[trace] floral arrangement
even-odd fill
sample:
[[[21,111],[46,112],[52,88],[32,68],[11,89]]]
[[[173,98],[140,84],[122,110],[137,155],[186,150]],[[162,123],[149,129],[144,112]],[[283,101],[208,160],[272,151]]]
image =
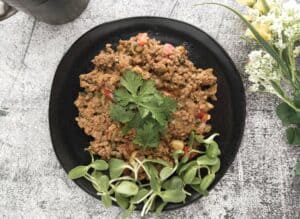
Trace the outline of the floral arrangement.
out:
[[[256,46],[256,49],[250,52],[249,57],[249,61],[245,67],[245,71],[252,83],[250,90],[256,92],[265,92],[273,94],[280,98],[283,101],[277,106],[276,113],[281,120],[283,125],[287,127],[286,132],[287,140],[290,145],[296,146],[300,146],[300,77],[299,68],[297,68],[297,58],[300,54],[300,46],[298,45],[300,38],[300,4],[293,0],[286,1],[280,0],[237,0],[237,2],[247,7],[248,12],[245,16],[235,10],[225,5],[216,3],[208,3],[225,7],[237,15],[246,24],[247,28],[244,38]],[[300,162],[298,162],[295,169],[296,175],[300,175]]]

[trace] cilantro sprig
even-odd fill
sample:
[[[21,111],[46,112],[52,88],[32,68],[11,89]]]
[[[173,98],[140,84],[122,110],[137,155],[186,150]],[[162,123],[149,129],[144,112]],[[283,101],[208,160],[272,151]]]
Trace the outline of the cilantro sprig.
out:
[[[136,136],[133,142],[143,147],[157,147],[159,143],[161,135],[164,133],[168,125],[168,122],[171,118],[172,114],[176,109],[176,101],[171,98],[164,95],[156,89],[154,80],[143,80],[140,74],[137,74],[132,71],[127,71],[121,79],[119,88],[115,91],[114,96],[115,101],[110,108],[110,115],[112,119],[121,123],[124,124],[123,133],[127,133],[131,128],[136,129]]]

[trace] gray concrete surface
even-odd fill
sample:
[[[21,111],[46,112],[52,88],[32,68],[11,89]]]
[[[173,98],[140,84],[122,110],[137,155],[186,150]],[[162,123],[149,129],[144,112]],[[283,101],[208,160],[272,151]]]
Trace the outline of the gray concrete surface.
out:
[[[53,26],[42,23],[27,15],[19,12],[13,17],[0,23],[0,218],[116,218],[120,211],[117,207],[106,209],[95,199],[85,193],[66,177],[66,174],[60,166],[54,154],[50,140],[48,122],[48,103],[52,79],[58,63],[64,53],[77,38],[91,28],[104,22],[121,18],[140,15],[150,15],[170,17],[185,21],[203,29],[224,46],[236,64],[242,75],[246,88],[248,83],[242,69],[247,60],[246,55],[249,50],[240,38],[243,28],[242,24],[235,16],[221,8],[211,6],[193,7],[197,3],[206,2],[206,0],[108,0],[92,0],[87,9],[75,22],[59,26]],[[247,116],[245,133],[241,147],[234,163],[226,175],[209,196],[179,210],[164,213],[160,218],[289,218],[293,219],[300,218],[300,178],[295,177],[292,170],[300,152],[286,144],[282,127],[274,112],[274,107],[279,100],[269,95],[254,94],[247,92]],[[223,2],[236,7],[234,1],[227,0]],[[133,218],[138,218],[138,214],[134,214]]]

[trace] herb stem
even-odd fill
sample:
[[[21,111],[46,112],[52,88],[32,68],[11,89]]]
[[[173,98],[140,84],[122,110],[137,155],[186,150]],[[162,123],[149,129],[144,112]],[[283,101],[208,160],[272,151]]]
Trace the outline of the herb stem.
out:
[[[133,203],[138,204],[145,200],[145,199],[155,191],[151,190],[144,196],[144,197],[136,202]]]
[[[138,171],[141,166],[144,170],[149,179],[151,179],[151,177],[147,170],[141,161],[136,158],[135,159],[139,164],[137,168],[136,175],[136,179],[137,177]]]
[[[111,184],[117,181],[126,180],[136,181],[134,178],[126,176],[122,176],[124,177],[120,177],[115,179],[110,180],[109,183]]]

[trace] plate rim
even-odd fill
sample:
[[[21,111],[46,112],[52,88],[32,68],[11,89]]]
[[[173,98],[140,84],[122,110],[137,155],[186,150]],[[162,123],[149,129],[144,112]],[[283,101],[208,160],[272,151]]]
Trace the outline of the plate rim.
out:
[[[58,64],[53,77],[51,85],[48,112],[48,119],[50,135],[52,147],[55,153],[55,155],[60,165],[66,174],[68,173],[58,152],[55,146],[53,134],[52,116],[51,108],[53,107],[53,90],[58,77],[57,74],[62,65],[65,58],[77,44],[79,41],[91,32],[105,25],[112,25],[119,22],[123,22],[142,19],[159,19],[176,23],[180,23],[188,26],[200,32],[204,35],[216,45],[227,59],[232,67],[234,71],[232,74],[235,74],[236,78],[239,82],[240,93],[240,97],[239,102],[243,106],[240,112],[240,116],[242,119],[241,124],[240,122],[238,137],[235,142],[233,154],[233,159],[226,164],[227,166],[226,170],[222,173],[219,173],[219,181],[210,186],[209,191],[213,189],[224,176],[234,161],[241,145],[244,134],[246,119],[246,97],[245,90],[241,75],[231,57],[221,45],[211,36],[203,30],[196,26],[190,23],[183,21],[171,18],[158,16],[132,16],[128,17],[105,22],[99,24],[86,31],[82,34],[73,42],[71,44],[63,54]],[[203,196],[198,193],[194,197],[187,202],[183,203],[177,203],[168,208],[166,208],[162,211],[169,211],[179,209],[187,206],[193,203],[198,200]],[[98,196],[83,186],[76,180],[72,180],[79,188],[88,194],[97,199],[100,197]]]

